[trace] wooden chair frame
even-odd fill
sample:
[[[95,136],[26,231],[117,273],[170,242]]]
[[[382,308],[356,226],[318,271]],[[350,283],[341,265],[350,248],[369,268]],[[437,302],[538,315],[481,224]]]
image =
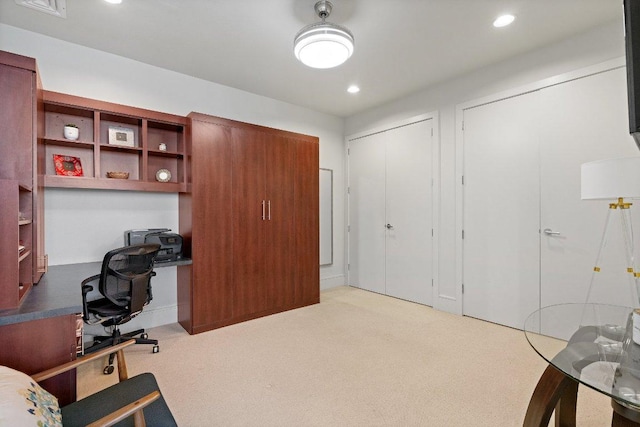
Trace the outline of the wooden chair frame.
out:
[[[117,358],[118,376],[120,383],[129,379],[123,349],[129,346],[135,344],[135,340],[129,340],[114,346],[108,347],[90,354],[86,355],[75,360],[41,372],[29,376],[35,381],[39,382],[76,368],[83,364],[109,355],[115,353]],[[123,420],[132,415],[134,416],[134,423],[136,427],[142,427],[146,426],[143,409],[160,397],[160,391],[155,391],[143,397],[96,421],[88,425],[88,427],[111,426]]]

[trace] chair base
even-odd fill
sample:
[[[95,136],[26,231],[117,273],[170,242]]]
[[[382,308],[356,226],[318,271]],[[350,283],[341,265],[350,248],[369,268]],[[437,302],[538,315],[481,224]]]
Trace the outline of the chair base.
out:
[[[152,339],[148,339],[148,336],[143,329],[137,330],[123,334],[121,334],[119,329],[116,327],[111,336],[94,336],[94,345],[85,348],[84,354],[88,354],[107,347],[113,346],[133,338],[136,344],[144,344],[153,345],[152,353],[158,353],[159,350],[158,340]],[[115,353],[110,353],[108,362],[103,371],[104,375],[112,374],[115,368],[113,364],[115,357]]]

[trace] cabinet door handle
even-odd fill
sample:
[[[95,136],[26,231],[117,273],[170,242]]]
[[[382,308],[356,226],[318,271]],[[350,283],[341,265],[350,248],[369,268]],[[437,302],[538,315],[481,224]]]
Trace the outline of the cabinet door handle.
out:
[[[265,220],[265,200],[263,200],[262,203],[262,220]]]
[[[268,204],[268,219],[270,222],[271,218],[271,203],[269,199]]]

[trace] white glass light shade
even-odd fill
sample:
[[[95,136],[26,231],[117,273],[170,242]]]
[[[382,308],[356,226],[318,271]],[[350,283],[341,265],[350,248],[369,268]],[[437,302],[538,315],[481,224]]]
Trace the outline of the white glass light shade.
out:
[[[354,39],[350,31],[345,28],[331,23],[321,22],[304,27],[296,36],[294,40],[294,51],[295,55],[301,62],[310,67],[323,69],[335,67],[345,62],[352,55],[354,48]]]
[[[581,198],[585,200],[592,199],[599,199],[614,200],[621,197],[627,199],[640,198],[640,157],[628,157],[622,158],[603,160],[581,164]]]

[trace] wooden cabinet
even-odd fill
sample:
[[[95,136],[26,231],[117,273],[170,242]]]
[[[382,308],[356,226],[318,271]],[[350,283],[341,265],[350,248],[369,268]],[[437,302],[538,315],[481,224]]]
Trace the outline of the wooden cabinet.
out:
[[[0,260],[2,267],[2,274],[0,278],[0,309],[14,308],[18,306],[33,284],[38,282],[46,267],[43,254],[42,189],[38,180],[36,164],[38,156],[37,133],[38,128],[37,113],[39,82],[34,59],[0,51],[0,133],[0,227],[4,243],[0,248]]]
[[[76,323],[77,315],[71,314],[0,326],[0,336],[2,340],[0,347],[0,364],[23,372],[29,375],[51,368],[76,359]],[[62,406],[75,401],[76,395],[76,370],[60,375],[40,383],[43,387],[57,397]]]
[[[53,92],[44,91],[44,124],[45,129],[43,141],[45,148],[43,160],[45,187],[63,187],[167,192],[186,191],[186,163],[184,159],[186,117],[178,116]],[[65,164],[80,163],[82,171],[81,176],[67,176],[57,171],[54,159],[55,155],[64,156]],[[76,126],[79,131],[78,140],[65,139],[63,129],[68,123]],[[126,179],[111,178],[109,172],[123,172],[129,174]],[[168,171],[168,180],[157,177],[158,171]]]
[[[178,320],[188,332],[197,333],[246,320],[319,302],[319,233],[318,138],[192,113],[191,117],[191,192],[180,195],[180,230],[194,265],[178,268]]]

